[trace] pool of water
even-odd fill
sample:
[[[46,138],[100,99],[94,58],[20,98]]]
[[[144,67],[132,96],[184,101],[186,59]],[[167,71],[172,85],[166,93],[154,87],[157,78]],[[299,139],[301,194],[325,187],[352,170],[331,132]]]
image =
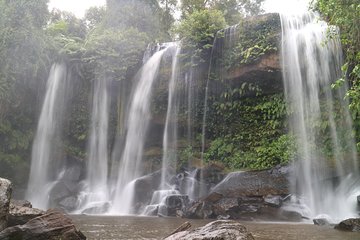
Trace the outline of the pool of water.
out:
[[[175,229],[184,222],[189,221],[193,227],[203,226],[212,220],[193,220],[177,218],[138,217],[134,216],[98,216],[76,215],[71,216],[77,227],[86,235],[89,240],[97,239],[106,240],[118,240],[125,239],[129,240],[136,239],[161,239],[167,236]],[[353,240],[360,239],[360,233],[345,232],[339,231],[329,227],[324,227],[301,223],[280,223],[258,222],[242,222],[253,235],[256,240],[332,240]]]

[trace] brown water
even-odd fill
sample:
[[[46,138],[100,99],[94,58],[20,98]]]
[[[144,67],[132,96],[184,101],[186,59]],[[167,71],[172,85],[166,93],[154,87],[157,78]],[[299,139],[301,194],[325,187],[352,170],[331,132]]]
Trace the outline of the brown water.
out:
[[[193,227],[197,227],[202,226],[210,222],[210,220],[192,220],[176,218],[139,217],[127,216],[94,216],[74,215],[70,217],[75,221],[76,226],[87,236],[89,240],[99,239],[104,240],[118,240],[125,239],[129,240],[136,239],[161,239],[170,233],[185,221],[189,221]],[[256,240],[360,240],[360,233],[342,232],[329,227],[321,227],[310,224],[278,223],[250,222],[242,222],[254,236]]]

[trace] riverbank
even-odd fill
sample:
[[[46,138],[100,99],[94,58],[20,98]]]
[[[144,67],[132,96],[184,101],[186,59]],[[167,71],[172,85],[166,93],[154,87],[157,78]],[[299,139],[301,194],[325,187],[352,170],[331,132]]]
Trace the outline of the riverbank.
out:
[[[161,239],[169,234],[180,225],[186,221],[190,222],[193,228],[205,225],[214,220],[195,220],[176,218],[142,217],[130,216],[100,216],[78,215],[71,216],[77,227],[86,235],[88,240],[102,239],[103,240],[110,240],[152,239]],[[252,234],[256,240],[295,240],[300,239],[313,240],[352,240],[360,238],[360,234],[352,232],[344,232],[336,230],[329,226],[316,226],[312,224],[304,223],[250,222],[242,222]]]

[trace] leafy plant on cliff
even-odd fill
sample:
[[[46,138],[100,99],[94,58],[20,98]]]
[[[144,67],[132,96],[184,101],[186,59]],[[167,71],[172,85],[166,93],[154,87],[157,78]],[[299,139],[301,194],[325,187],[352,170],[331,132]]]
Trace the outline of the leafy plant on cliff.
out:
[[[344,82],[346,78],[350,81],[351,87],[346,95],[350,100],[350,108],[354,120],[354,124],[356,128],[356,139],[358,143],[358,147],[360,150],[360,123],[358,120],[360,116],[360,4],[358,0],[317,0],[313,2],[313,7],[320,12],[325,19],[331,24],[338,26],[340,28],[341,40],[345,54],[346,62],[343,67],[344,73],[344,77],[338,83]]]
[[[213,108],[211,108],[209,113],[208,134],[208,138],[213,139],[205,156],[207,161],[221,161],[230,169],[248,168],[255,169],[263,169],[279,164],[286,163],[291,160],[295,153],[294,140],[290,135],[286,134],[286,118],[288,114],[283,95],[279,94],[265,96],[261,95],[255,96],[260,93],[256,87],[248,83],[248,88],[225,91],[221,94],[220,98],[213,102]]]
[[[223,15],[220,11],[216,10],[207,10],[203,10],[195,11],[191,14],[181,21],[179,25],[175,27],[174,31],[179,35],[180,39],[182,39],[182,46],[185,52],[190,54],[189,58],[192,58],[192,62],[197,63],[201,62],[205,62],[210,51],[212,47],[213,41],[217,32],[225,27],[226,23]]]

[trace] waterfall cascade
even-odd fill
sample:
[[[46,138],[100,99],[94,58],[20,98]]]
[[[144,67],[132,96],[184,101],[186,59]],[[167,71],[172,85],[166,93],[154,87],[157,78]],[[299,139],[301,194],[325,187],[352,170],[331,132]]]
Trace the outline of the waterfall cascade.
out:
[[[67,70],[65,64],[54,64],[51,69],[47,83],[46,92],[42,107],[40,116],[32,149],[32,157],[29,181],[26,195],[26,199],[32,202],[33,206],[42,209],[47,209],[49,204],[49,194],[58,176],[54,170],[54,169],[62,167],[56,161],[56,157],[58,146],[57,146],[61,132],[64,109],[66,104],[67,84]]]
[[[131,105],[129,109],[129,114],[127,122],[127,130],[125,146],[122,155],[119,167],[119,172],[113,199],[113,205],[110,211],[113,214],[130,214],[133,202],[132,201],[134,193],[135,180],[143,174],[142,163],[144,143],[147,132],[150,119],[150,102],[152,94],[152,87],[156,79],[162,57],[167,50],[173,45],[170,44],[161,50],[156,52],[153,56],[149,58],[140,71],[140,75],[139,80],[131,98]]]
[[[177,45],[175,48],[175,54],[173,54],[172,65],[172,71],[171,78],[169,82],[168,100],[166,117],[165,122],[165,127],[163,137],[163,151],[162,162],[161,185],[161,189],[167,189],[170,187],[166,178],[168,171],[171,171],[171,162],[176,162],[177,156],[177,144],[176,146],[178,126],[177,123],[178,119],[177,118],[179,106],[179,99],[177,96],[177,89],[179,68],[178,67],[179,54],[181,50]]]
[[[94,82],[92,105],[92,116],[90,128],[90,137],[88,145],[88,153],[87,176],[83,184],[84,188],[80,200],[80,208],[87,209],[92,209],[96,211],[96,206],[100,206],[109,201],[109,193],[107,181],[108,181],[108,133],[109,111],[109,99],[106,79],[102,79]]]
[[[339,89],[332,89],[331,84],[341,76],[342,55],[340,41],[338,35],[328,38],[329,26],[324,22],[319,21],[317,15],[313,13],[307,13],[298,15],[281,15],[282,29],[282,54],[283,76],[285,92],[291,114],[290,123],[291,128],[297,139],[299,161],[295,164],[296,192],[305,199],[305,203],[310,209],[310,216],[314,217],[320,214],[326,214],[333,218],[346,218],[356,212],[356,195],[354,191],[358,180],[356,151],[352,135],[352,124],[348,109],[348,101],[343,99],[347,89],[346,82]],[[326,143],[321,139],[327,138]]]

